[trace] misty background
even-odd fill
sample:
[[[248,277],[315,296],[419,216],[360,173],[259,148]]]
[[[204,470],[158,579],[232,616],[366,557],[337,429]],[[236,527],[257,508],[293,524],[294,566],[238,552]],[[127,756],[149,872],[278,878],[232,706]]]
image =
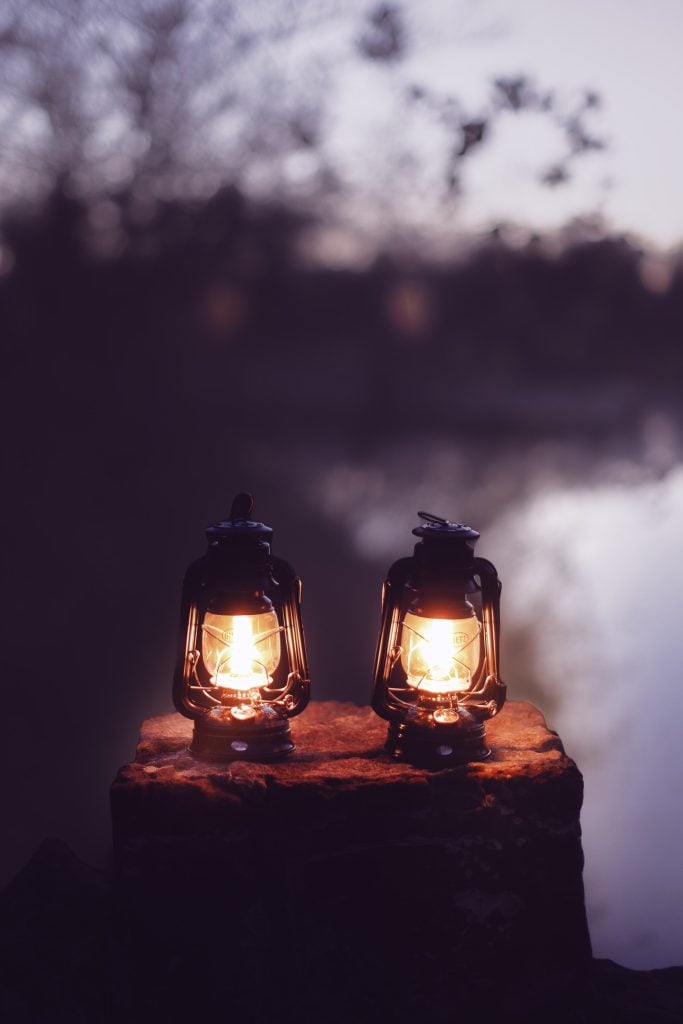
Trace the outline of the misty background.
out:
[[[3,690],[5,702],[2,876],[9,879],[47,834],[59,835],[90,863],[106,865],[109,846],[108,788],[118,766],[132,757],[141,719],[169,711],[181,582],[186,565],[205,550],[204,526],[226,515],[237,490],[254,492],[256,516],[275,528],[274,551],[294,564],[304,581],[304,619],[315,698],[368,701],[383,575],[394,558],[411,552],[418,507],[477,527],[480,553],[495,562],[503,582],[503,671],[511,697],[537,703],[585,775],[583,816],[587,901],[595,953],[638,968],[683,963],[683,833],[677,799],[682,784],[679,610],[683,600],[681,394],[683,296],[681,154],[676,104],[683,78],[677,45],[683,16],[674,0],[647,3],[431,0],[422,5],[256,0],[247,5],[205,0],[8,0],[0,12],[0,326],[3,347]]]

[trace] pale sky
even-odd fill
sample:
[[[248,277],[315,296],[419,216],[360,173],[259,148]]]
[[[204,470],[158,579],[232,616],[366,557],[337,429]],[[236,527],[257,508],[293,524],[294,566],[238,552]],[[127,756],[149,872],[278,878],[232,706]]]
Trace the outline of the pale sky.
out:
[[[560,137],[540,115],[507,115],[499,122],[489,143],[469,161],[464,179],[466,191],[458,212],[458,227],[477,231],[494,221],[517,221],[542,230],[557,228],[571,218],[600,212],[614,230],[634,233],[654,247],[667,248],[683,241],[683,204],[679,197],[683,150],[679,129],[679,99],[683,94],[683,2],[679,0],[425,0],[417,7],[405,6],[408,23],[418,30],[410,55],[394,69],[372,65],[349,69],[339,95],[330,149],[352,180],[359,181],[368,174],[378,185],[368,196],[368,216],[384,217],[391,189],[384,177],[390,148],[400,149],[402,142],[423,158],[438,146],[435,133],[399,115],[394,100],[402,84],[411,79],[457,95],[476,113],[487,97],[489,82],[501,75],[527,74],[544,88],[552,88],[569,103],[588,88],[600,93],[603,107],[590,117],[589,127],[609,143],[606,152],[585,155],[574,164],[575,174],[569,186],[552,189],[538,185],[538,176],[562,149]],[[426,229],[435,216],[424,203],[425,192],[433,198],[442,183],[435,177],[421,176],[422,193],[406,200],[408,216]]]
[[[500,67],[508,71],[529,68],[541,81],[569,90],[589,86],[600,92],[604,101],[602,123],[610,143],[607,155],[585,158],[585,173],[575,196],[565,200],[556,192],[544,192],[544,203],[536,196],[536,209],[521,187],[516,195],[522,216],[551,221],[559,215],[564,201],[577,212],[600,196],[604,213],[616,227],[638,232],[659,245],[668,246],[683,240],[683,202],[680,195],[683,160],[679,105],[683,90],[683,3],[676,0],[518,0],[514,3],[492,1],[489,6],[509,16],[509,31],[495,40],[463,53],[463,64],[475,74],[477,66],[489,73]],[[492,194],[480,194],[474,213],[495,209],[502,202]],[[609,191],[599,189],[606,177],[614,183]]]

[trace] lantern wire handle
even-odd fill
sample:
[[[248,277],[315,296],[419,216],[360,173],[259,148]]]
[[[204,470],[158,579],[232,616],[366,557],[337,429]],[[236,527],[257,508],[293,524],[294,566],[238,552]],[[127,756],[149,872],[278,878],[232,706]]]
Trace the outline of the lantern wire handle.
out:
[[[427,522],[440,525],[448,525],[449,521],[446,519],[424,511],[418,511],[418,517],[422,519]]]

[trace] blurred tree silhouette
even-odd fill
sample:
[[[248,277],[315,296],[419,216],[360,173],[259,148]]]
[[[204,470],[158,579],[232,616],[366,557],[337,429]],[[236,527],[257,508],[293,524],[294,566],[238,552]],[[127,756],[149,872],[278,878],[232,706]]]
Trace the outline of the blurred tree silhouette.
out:
[[[310,103],[310,90],[289,73],[281,52],[294,35],[309,32],[323,19],[330,17],[334,5],[324,0],[308,0],[295,4],[254,1],[247,5],[208,0],[199,4],[186,0],[54,0],[48,5],[36,0],[11,0],[3,8],[0,48],[2,63],[0,85],[4,99],[4,155],[0,163],[5,196],[24,195],[30,186],[48,190],[58,183],[81,194],[127,190],[142,197],[151,192],[162,197],[204,194],[225,181],[237,182],[245,163],[259,164],[286,150],[314,146],[320,105]],[[17,181],[17,170],[29,172],[30,178]]]
[[[565,144],[555,163],[540,172],[540,181],[547,185],[560,185],[570,180],[572,162],[583,154],[604,148],[604,140],[591,133],[586,123],[586,117],[600,106],[600,98],[595,92],[588,90],[566,110],[561,99],[552,91],[542,90],[527,76],[496,78],[492,84],[490,96],[479,116],[472,116],[451,96],[439,96],[418,86],[412,88],[409,95],[413,102],[424,106],[453,140],[449,148],[446,165],[447,187],[457,193],[461,187],[461,169],[463,160],[491,137],[492,129],[497,119],[506,114],[528,112],[544,114],[559,130]]]
[[[84,198],[91,207],[88,229],[97,250],[113,253],[167,213],[156,206],[159,201],[203,199],[227,184],[250,196],[305,206],[309,214],[332,217],[336,205],[348,218],[360,180],[340,164],[329,141],[335,128],[332,109],[342,81],[359,59],[391,70],[395,101],[441,134],[440,153],[417,154],[406,123],[383,159],[392,182],[390,204],[399,212],[407,195],[419,192],[420,165],[441,161],[442,195],[460,191],[462,163],[493,137],[498,119],[526,112],[543,115],[559,129],[564,147],[551,167],[539,168],[540,181],[554,186],[568,180],[572,160],[603,145],[586,124],[600,100],[591,91],[570,108],[556,94],[524,77],[497,78],[476,110],[468,109],[452,94],[440,94],[412,81],[401,61],[411,46],[417,14],[396,5],[309,0],[293,3],[253,0],[248,4],[211,0],[118,0],[114,3],[96,0],[7,0],[0,14],[0,120],[4,141],[0,157],[0,201],[6,206],[58,190]],[[374,176],[384,196],[383,175],[368,169],[365,184]]]

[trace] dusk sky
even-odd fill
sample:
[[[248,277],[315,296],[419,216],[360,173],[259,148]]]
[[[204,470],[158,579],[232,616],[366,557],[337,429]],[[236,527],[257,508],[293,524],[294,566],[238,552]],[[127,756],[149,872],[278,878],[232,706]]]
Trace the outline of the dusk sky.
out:
[[[562,150],[558,131],[539,114],[508,114],[497,123],[488,144],[469,159],[464,177],[465,196],[452,223],[464,230],[478,232],[495,221],[513,221],[540,230],[556,229],[571,218],[601,214],[613,230],[631,232],[656,249],[676,246],[683,237],[683,213],[678,195],[683,147],[678,129],[677,102],[683,90],[683,63],[680,58],[680,5],[674,0],[628,3],[617,0],[556,0],[551,5],[540,0],[487,0],[483,3],[459,0],[431,0],[407,11],[408,24],[414,32],[408,54],[394,69],[367,63],[348,67],[340,85],[329,149],[363,193],[370,179],[381,182],[388,151],[402,144],[424,154],[438,142],[397,112],[400,83],[415,81],[456,96],[473,115],[484,108],[491,82],[499,76],[527,75],[541,88],[554,90],[561,103],[570,104],[587,89],[600,95],[601,107],[590,114],[590,129],[606,142],[605,150],[584,156],[573,165],[571,181],[555,189],[538,185],[539,174]],[[433,179],[422,177],[425,199],[411,198],[415,208],[402,210],[422,235],[434,227],[434,199],[440,186],[436,170]],[[381,185],[369,200],[367,214],[386,217]]]

